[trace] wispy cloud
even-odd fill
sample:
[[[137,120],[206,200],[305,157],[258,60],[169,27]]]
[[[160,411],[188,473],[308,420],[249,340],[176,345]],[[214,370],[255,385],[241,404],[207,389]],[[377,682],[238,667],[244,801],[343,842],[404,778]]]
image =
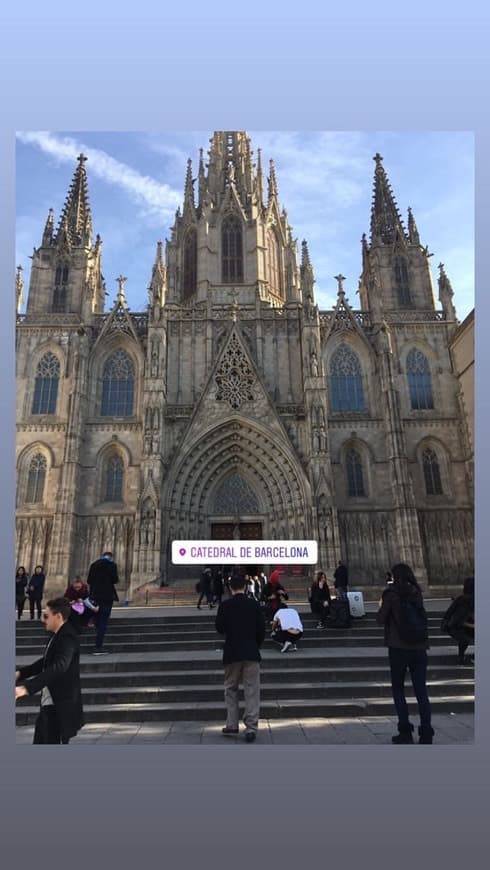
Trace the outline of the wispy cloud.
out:
[[[170,219],[181,200],[181,194],[167,185],[139,172],[126,164],[115,159],[102,150],[89,147],[70,137],[59,137],[47,132],[38,131],[34,132],[18,132],[17,137],[22,143],[34,146],[60,163],[74,163],[79,153],[83,151],[89,160],[91,174],[123,191],[150,217],[166,220]]]

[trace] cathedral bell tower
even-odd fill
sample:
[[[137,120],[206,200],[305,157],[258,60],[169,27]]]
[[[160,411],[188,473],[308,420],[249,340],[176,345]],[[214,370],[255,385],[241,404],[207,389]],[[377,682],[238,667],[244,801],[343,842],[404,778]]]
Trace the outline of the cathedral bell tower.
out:
[[[89,321],[92,314],[104,312],[104,285],[101,270],[101,238],[97,235],[94,244],[92,238],[92,222],[88,194],[87,175],[85,167],[86,157],[80,153],[77,167],[63,208],[58,226],[55,231],[53,209],[49,210],[40,247],[34,250],[26,315],[53,314],[79,314],[83,322]]]
[[[435,310],[434,295],[428,247],[421,246],[418,230],[412,211],[408,208],[408,231],[404,226],[379,152],[374,158],[375,166],[372,208],[371,212],[370,245],[364,235],[362,241],[362,272],[359,289],[362,310],[370,310],[374,322],[381,322],[387,312],[397,310]]]
[[[258,297],[276,307],[301,300],[296,266],[296,251],[286,213],[280,210],[274,164],[270,161],[266,200],[264,196],[264,183],[260,150],[255,164],[249,138],[245,132],[215,132],[210,142],[209,159],[205,165],[201,148],[197,179],[193,179],[192,162],[188,161],[185,181],[183,210],[178,209],[166,251],[168,287],[168,301],[180,304],[203,302],[211,295],[214,301],[225,301],[233,290],[238,290],[240,301],[251,303]],[[194,186],[197,180],[197,201]]]

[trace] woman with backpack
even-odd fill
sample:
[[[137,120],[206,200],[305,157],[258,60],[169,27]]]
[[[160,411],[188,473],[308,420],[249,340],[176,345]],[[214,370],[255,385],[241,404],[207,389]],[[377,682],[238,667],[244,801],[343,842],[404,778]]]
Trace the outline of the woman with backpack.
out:
[[[409,671],[418,706],[420,719],[419,734],[419,744],[432,744],[434,732],[431,723],[431,709],[426,684],[428,637],[428,624],[421,590],[411,569],[407,564],[400,563],[392,567],[393,583],[386,587],[383,592],[379,610],[376,617],[378,624],[384,626],[385,645],[388,646],[393,699],[398,717],[398,733],[391,738],[394,744],[412,744],[414,726],[410,723],[408,707],[405,695],[405,679],[407,670]]]
[[[455,598],[444,615],[441,625],[441,631],[448,634],[458,642],[458,661],[460,665],[466,665],[465,653],[467,648],[470,644],[474,644],[474,577],[470,577],[465,579],[463,586],[463,593]],[[470,660],[469,664],[474,663]]]

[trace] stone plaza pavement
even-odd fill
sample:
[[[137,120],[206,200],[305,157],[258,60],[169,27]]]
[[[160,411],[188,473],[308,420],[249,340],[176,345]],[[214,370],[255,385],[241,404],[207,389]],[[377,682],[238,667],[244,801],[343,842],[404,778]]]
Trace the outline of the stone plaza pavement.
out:
[[[340,719],[284,719],[260,720],[256,746],[271,745],[391,745],[391,735],[396,732],[396,720],[391,717],[375,717]],[[118,744],[147,745],[163,744],[168,745],[245,745],[242,735],[236,738],[222,737],[221,732],[222,723],[176,721],[167,722],[120,723],[111,725],[86,724],[77,737],[71,741],[69,745]],[[472,744],[474,739],[474,716],[470,714],[443,714],[432,717],[435,733],[434,744]],[[24,726],[16,729],[16,744],[32,744],[33,726]]]

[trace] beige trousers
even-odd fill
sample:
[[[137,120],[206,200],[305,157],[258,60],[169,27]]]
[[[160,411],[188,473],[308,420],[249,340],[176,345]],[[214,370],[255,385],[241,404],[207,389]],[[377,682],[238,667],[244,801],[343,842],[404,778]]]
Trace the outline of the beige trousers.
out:
[[[260,708],[260,663],[254,661],[233,662],[224,666],[224,694],[227,713],[227,719],[226,724],[229,729],[236,729],[239,725],[239,684],[243,684],[244,700],[244,711],[243,720],[247,731],[257,731]]]

